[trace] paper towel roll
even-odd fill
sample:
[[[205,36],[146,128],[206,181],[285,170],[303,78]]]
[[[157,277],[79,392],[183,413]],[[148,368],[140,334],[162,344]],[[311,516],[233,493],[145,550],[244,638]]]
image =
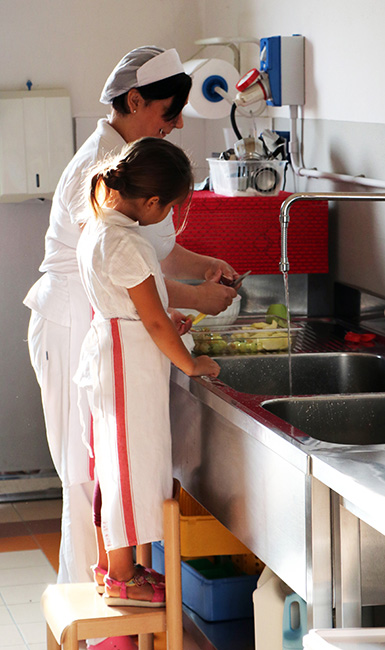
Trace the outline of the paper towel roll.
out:
[[[233,99],[236,93],[235,85],[239,79],[239,73],[234,66],[224,60],[216,59],[193,59],[184,63],[185,72],[192,76],[192,87],[190,92],[188,104],[183,108],[183,115],[190,117],[194,117],[210,119],[218,119],[226,117],[230,114],[230,103],[214,91],[217,85],[230,94]]]

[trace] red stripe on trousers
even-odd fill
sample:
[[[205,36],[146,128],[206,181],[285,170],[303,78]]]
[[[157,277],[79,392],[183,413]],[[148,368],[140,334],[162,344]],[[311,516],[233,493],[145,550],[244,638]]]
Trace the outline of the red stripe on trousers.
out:
[[[128,460],[128,443],[126,435],[125,396],[125,387],[123,367],[123,358],[118,321],[116,318],[111,320],[111,327],[113,350],[113,362],[114,376],[116,420],[117,445],[121,492],[122,496],[123,516],[129,545],[137,545],[137,537],[134,518]]]

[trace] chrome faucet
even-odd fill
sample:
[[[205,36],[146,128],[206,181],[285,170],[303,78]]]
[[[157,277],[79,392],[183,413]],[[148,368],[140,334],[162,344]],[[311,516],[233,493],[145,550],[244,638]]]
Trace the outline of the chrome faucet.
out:
[[[385,193],[363,193],[349,192],[345,193],[341,192],[323,192],[319,193],[313,192],[296,193],[291,195],[282,203],[280,211],[281,235],[281,260],[279,266],[281,272],[285,273],[289,271],[289,263],[287,251],[287,238],[289,219],[290,221],[289,213],[291,205],[295,202],[301,200],[317,200],[336,201],[343,200],[376,201],[381,201],[385,200]]]

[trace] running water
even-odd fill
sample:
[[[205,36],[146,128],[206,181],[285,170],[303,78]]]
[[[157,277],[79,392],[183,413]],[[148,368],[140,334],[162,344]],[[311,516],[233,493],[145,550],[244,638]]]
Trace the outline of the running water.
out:
[[[284,289],[285,295],[285,300],[287,311],[287,317],[288,339],[288,361],[289,383],[289,394],[291,397],[293,393],[292,378],[292,365],[291,342],[291,319],[290,312],[289,291],[288,272],[283,272]]]

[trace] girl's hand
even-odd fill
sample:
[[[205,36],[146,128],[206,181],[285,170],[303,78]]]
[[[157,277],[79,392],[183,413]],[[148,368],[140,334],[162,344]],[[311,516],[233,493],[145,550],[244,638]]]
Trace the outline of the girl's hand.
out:
[[[188,332],[192,325],[192,320],[190,317],[186,316],[181,312],[173,309],[168,310],[170,317],[171,321],[173,322],[176,328],[179,335],[181,336]]]
[[[215,378],[219,376],[220,370],[220,365],[208,356],[204,355],[197,357],[194,361],[194,368],[190,375],[191,376],[200,376],[204,375]]]

